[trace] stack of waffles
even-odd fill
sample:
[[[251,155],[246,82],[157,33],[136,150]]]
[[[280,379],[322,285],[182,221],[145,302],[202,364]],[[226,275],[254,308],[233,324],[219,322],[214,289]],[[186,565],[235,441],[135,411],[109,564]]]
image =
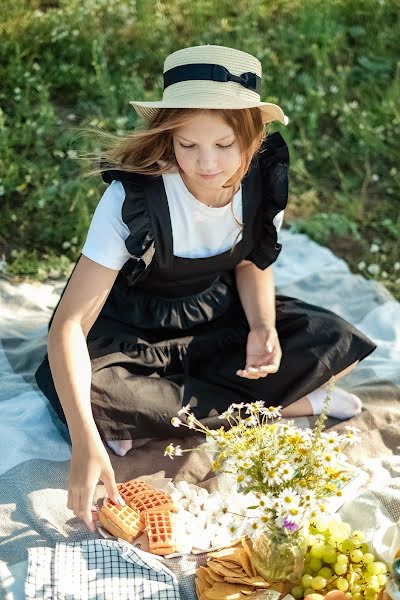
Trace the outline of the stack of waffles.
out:
[[[177,512],[177,508],[169,494],[160,490],[156,490],[144,481],[134,479],[117,485],[120,494],[126,503],[126,507],[118,505],[106,498],[99,513],[99,521],[104,528],[113,535],[132,543],[142,533],[146,531],[149,542],[149,551],[154,554],[165,555],[175,552],[175,540],[173,522],[173,513]]]

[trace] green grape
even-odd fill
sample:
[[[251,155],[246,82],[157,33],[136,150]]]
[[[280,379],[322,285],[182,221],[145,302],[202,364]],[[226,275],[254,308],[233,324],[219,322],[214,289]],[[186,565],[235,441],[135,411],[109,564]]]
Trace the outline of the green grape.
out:
[[[310,567],[314,573],[320,570],[322,566],[322,561],[318,558],[313,558],[310,562]]]
[[[332,570],[329,568],[325,566],[320,569],[317,574],[320,576],[321,576],[328,580],[333,576]]]
[[[327,544],[323,553],[322,557],[325,562],[329,564],[335,563],[337,558],[337,553],[335,549],[330,545]]]
[[[353,593],[352,596],[352,600],[363,600],[363,595],[359,592],[355,593]]]
[[[345,578],[341,577],[340,577],[335,581],[337,589],[343,592],[345,592],[347,591],[349,587],[349,583],[348,582]]]
[[[374,555],[371,553],[368,552],[364,554],[362,560],[364,564],[374,563]]]
[[[358,583],[355,582],[351,587],[351,590],[353,594],[354,594],[358,593],[362,591],[362,586]]]
[[[318,519],[317,519],[315,523],[316,528],[319,533],[322,533],[328,530],[328,525],[324,520]]]
[[[358,549],[354,549],[354,550],[350,552],[350,556],[351,560],[355,563],[358,563],[362,561],[363,555],[362,551]]]
[[[376,562],[375,564],[379,565],[380,570],[380,574],[384,574],[387,573],[387,568],[385,564],[381,562]]]
[[[351,535],[351,540],[353,541],[354,547],[359,549],[365,543],[365,539],[363,534],[359,531],[354,531]]]
[[[350,598],[348,599],[352,598],[352,593],[350,592],[346,592],[345,594],[347,598]]]
[[[325,544],[320,542],[319,543],[315,545],[311,548],[310,553],[313,558],[322,558],[322,557],[324,550]]]
[[[304,589],[304,597],[308,595],[312,594],[316,591],[314,589],[310,587],[311,588],[308,588]]]
[[[313,578],[312,583],[312,588],[317,591],[320,590],[324,589],[327,583],[326,579],[320,576],[317,576]]]
[[[312,583],[313,577],[309,574],[304,574],[301,580],[301,582],[305,589],[306,588],[310,588]]]
[[[300,586],[296,586],[291,589],[291,593],[294,598],[298,600],[300,600],[302,597],[303,599],[304,592],[304,588]]]
[[[316,542],[317,540],[315,535],[314,534],[310,534],[309,533],[307,542],[308,546],[313,546]]]
[[[332,532],[330,537],[332,543],[340,543],[344,538],[345,540],[346,535],[344,535],[339,531],[334,531],[336,532]]]
[[[378,575],[381,571],[380,563],[376,562],[371,562],[367,564],[367,571],[372,575]]]
[[[367,543],[363,543],[360,548],[363,552],[364,554],[369,553],[369,551],[370,549],[368,544]]]
[[[339,544],[339,550],[344,553],[349,553],[354,549],[354,545],[351,539],[348,538],[344,540]]]
[[[377,575],[380,586],[384,586],[386,584],[387,580],[387,576],[384,574],[381,573]]]
[[[347,564],[340,564],[336,563],[334,566],[334,570],[337,575],[343,575],[346,573],[348,566],[347,568]]]
[[[371,580],[371,579],[374,575],[370,574],[372,573],[367,572],[365,573],[364,574],[364,578],[365,582],[369,584]]]
[[[379,581],[377,576],[373,576],[372,580],[370,582],[369,587],[373,590],[377,592],[379,591],[380,587]]]
[[[346,564],[346,566],[348,562],[348,558],[346,554],[338,554],[336,562],[339,564]]]

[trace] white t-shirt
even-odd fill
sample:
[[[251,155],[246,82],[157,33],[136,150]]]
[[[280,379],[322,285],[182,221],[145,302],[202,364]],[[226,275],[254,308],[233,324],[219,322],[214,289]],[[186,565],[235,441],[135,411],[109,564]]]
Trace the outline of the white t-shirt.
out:
[[[173,239],[173,254],[178,257],[191,258],[202,258],[222,253],[229,249],[242,238],[241,232],[233,217],[230,205],[218,208],[209,207],[199,201],[189,192],[179,173],[175,172],[162,175],[166,192],[171,220]],[[95,210],[82,251],[83,255],[108,268],[119,270],[131,257],[125,245],[125,241],[130,234],[129,227],[122,221],[122,209],[125,198],[125,189],[120,181],[114,180],[105,191]],[[242,185],[233,198],[233,210],[237,220],[242,223]],[[284,210],[274,218],[274,224],[278,232],[282,224]]]

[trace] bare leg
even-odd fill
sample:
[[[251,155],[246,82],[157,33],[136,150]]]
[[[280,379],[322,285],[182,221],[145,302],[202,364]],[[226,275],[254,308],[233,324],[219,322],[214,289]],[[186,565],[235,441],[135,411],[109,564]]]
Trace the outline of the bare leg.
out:
[[[290,405],[282,409],[281,413],[283,417],[288,418],[298,417],[303,416],[309,416],[313,415],[313,412],[311,404],[307,396],[304,396]],[[348,367],[339,373],[335,375],[335,379],[337,380],[343,377],[355,368],[359,361],[359,359]],[[337,388],[343,396],[355,396],[350,394],[344,390]],[[324,389],[328,385],[329,381],[319,387]]]

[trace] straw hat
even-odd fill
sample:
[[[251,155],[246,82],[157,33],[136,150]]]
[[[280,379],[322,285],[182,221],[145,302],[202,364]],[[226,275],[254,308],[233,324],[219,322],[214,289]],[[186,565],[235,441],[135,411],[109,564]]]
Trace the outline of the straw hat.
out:
[[[159,109],[166,108],[216,108],[237,109],[259,107],[261,112],[263,123],[277,120],[286,126],[288,118],[280,107],[274,103],[260,101],[262,67],[260,61],[250,54],[236,49],[217,45],[202,45],[181,49],[165,57],[163,74],[164,80],[163,97],[162,101],[129,101],[137,113],[146,120],[150,120],[155,117]]]

